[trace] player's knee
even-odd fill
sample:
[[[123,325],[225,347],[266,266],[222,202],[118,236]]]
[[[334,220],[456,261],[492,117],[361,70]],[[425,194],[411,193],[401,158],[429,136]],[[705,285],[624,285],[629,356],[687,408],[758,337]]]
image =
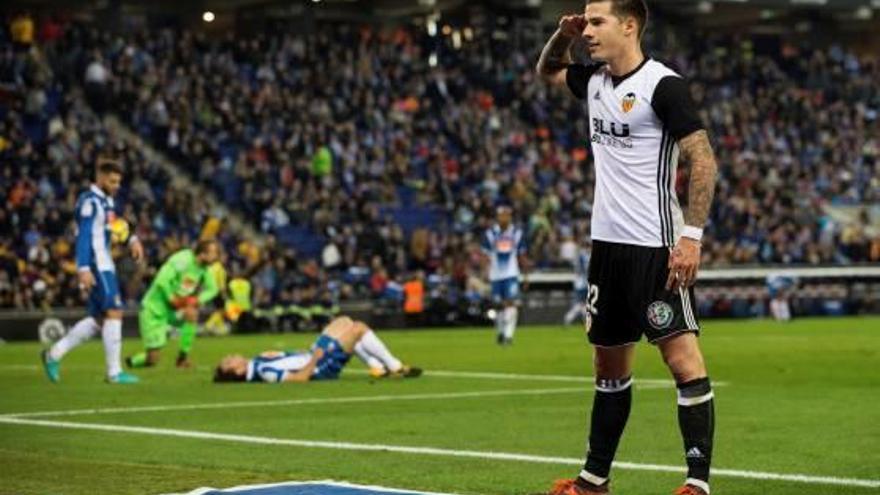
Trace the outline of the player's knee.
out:
[[[369,327],[365,323],[361,321],[354,321],[352,326],[352,330],[357,338],[360,338],[368,332],[370,331]]]
[[[122,319],[123,317],[123,311],[119,309],[111,309],[106,311],[104,320],[110,319],[111,320],[118,319]]]
[[[697,350],[685,350],[681,351],[668,353],[664,355],[664,360],[673,375],[674,375],[676,382],[680,383],[692,380],[706,376],[706,371],[704,362],[701,353]]]
[[[632,371],[627,360],[623,359],[614,359],[597,352],[594,355],[593,361],[594,367],[594,372],[596,379],[607,380],[618,380],[629,377]]]
[[[355,322],[350,317],[346,316],[340,316],[331,321],[328,326],[352,326]]]

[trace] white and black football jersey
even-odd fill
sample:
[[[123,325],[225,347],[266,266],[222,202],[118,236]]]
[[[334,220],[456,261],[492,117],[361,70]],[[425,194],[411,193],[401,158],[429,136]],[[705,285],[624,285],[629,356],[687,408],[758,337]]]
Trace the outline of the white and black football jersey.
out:
[[[703,127],[684,79],[662,63],[647,57],[635,70],[623,76],[613,76],[604,64],[587,65],[573,64],[568,66],[567,83],[573,95],[588,102],[590,139],[596,170],[596,180],[591,229],[592,239],[611,242],[652,247],[674,246],[683,225],[683,216],[675,191],[675,182],[679,151],[677,141]]]

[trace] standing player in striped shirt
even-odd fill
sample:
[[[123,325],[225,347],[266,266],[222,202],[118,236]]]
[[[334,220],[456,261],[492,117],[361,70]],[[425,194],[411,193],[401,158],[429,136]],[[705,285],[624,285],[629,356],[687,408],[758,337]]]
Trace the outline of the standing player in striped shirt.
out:
[[[713,197],[717,167],[710,143],[683,78],[661,63],[646,57],[640,47],[648,16],[645,0],[587,0],[584,14],[564,16],[542,53],[536,69],[544,81],[567,89],[574,97],[587,101],[592,148],[597,173],[591,230],[593,248],[588,277],[590,288],[588,319],[589,339],[594,346],[596,383],[586,464],[576,479],[557,482],[552,495],[583,495],[609,492],[610,467],[630,412],[634,345],[643,335],[658,348],[678,386],[678,417],[688,471],[686,481],[675,493],[681,495],[708,495],[714,428],[714,397],[697,338],[699,328],[693,309],[693,286],[700,263],[701,237]],[[683,215],[674,188],[679,157],[691,169],[687,211]],[[586,43],[593,65],[572,64],[569,50],[578,37]]]
[[[499,206],[496,211],[497,223],[484,232],[481,248],[489,263],[489,273],[493,302],[496,306],[496,340],[499,345],[508,345],[512,344],[517,324],[520,289],[521,264],[526,267],[526,244],[523,230],[512,223],[513,211],[509,206]]]
[[[47,376],[53,382],[60,381],[60,361],[66,353],[100,333],[104,344],[107,382],[118,384],[138,383],[137,377],[123,371],[121,366],[122,328],[123,307],[114,262],[110,253],[111,243],[110,226],[115,217],[113,197],[120,188],[123,170],[119,162],[104,159],[98,162],[95,183],[86,191],[81,193],[76,204],[76,221],[77,225],[76,256],[78,275],[80,288],[89,295],[87,303],[89,316],[77,322],[67,335],[41,354]],[[134,235],[128,241],[133,258],[137,261],[143,260],[143,246]]]

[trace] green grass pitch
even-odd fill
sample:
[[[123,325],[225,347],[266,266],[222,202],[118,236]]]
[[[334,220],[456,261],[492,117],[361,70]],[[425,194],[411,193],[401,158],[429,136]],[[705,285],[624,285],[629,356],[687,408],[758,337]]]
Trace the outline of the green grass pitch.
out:
[[[292,480],[329,479],[456,494],[523,495],[545,491],[554,479],[576,475],[585,446],[586,423],[592,398],[591,376],[590,352],[579,327],[521,327],[514,347],[498,348],[489,329],[379,332],[394,353],[428,371],[417,380],[370,381],[355,359],[339,381],[297,385],[215,385],[210,382],[211,366],[225,353],[306,347],[315,335],[266,335],[199,339],[194,350],[195,370],[174,369],[174,347],[169,347],[159,368],[141,371],[142,384],[123,388],[102,383],[103,353],[97,340],[70,353],[62,365],[62,384],[49,384],[39,366],[37,343],[0,345],[0,493],[119,494],[186,492],[200,486],[218,487]],[[786,325],[764,321],[708,321],[701,341],[716,389],[717,421],[714,468],[747,471],[746,477],[714,476],[713,495],[819,495],[880,494],[880,319],[876,318],[804,319]],[[619,450],[618,461],[640,464],[683,466],[673,386],[648,380],[636,389],[632,415]],[[683,480],[683,474],[616,468],[612,474],[615,494],[667,495]],[[753,471],[874,481],[862,487],[752,478]],[[669,379],[656,350],[644,343],[638,349],[636,379]],[[123,410],[24,416],[47,424],[13,424],[8,414],[119,407]],[[460,451],[521,454],[554,460],[462,457]],[[364,450],[364,444],[403,447],[404,451]],[[194,438],[193,431],[240,436]],[[78,428],[81,424],[110,425],[104,430]],[[138,341],[125,341],[125,353],[136,349]],[[431,371],[496,373],[484,376]],[[144,406],[195,406],[147,410]],[[168,430],[183,431],[183,436],[169,436]],[[413,452],[410,447],[442,450]],[[303,441],[328,442],[310,446]]]

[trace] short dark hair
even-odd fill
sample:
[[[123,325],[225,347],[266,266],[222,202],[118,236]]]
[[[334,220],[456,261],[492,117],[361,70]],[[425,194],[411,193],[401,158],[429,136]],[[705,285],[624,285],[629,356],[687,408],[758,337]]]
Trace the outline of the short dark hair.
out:
[[[213,381],[217,383],[230,382],[244,382],[246,378],[245,374],[237,373],[231,370],[224,371],[221,366],[216,366]]]
[[[97,170],[99,174],[116,173],[122,175],[123,173],[123,168],[120,162],[113,158],[102,157],[97,159]]]
[[[593,3],[610,2],[612,6],[611,11],[616,17],[621,18],[628,16],[634,17],[637,21],[639,26],[639,39],[643,36],[647,26],[649,12],[645,0],[587,0],[587,4]]]

